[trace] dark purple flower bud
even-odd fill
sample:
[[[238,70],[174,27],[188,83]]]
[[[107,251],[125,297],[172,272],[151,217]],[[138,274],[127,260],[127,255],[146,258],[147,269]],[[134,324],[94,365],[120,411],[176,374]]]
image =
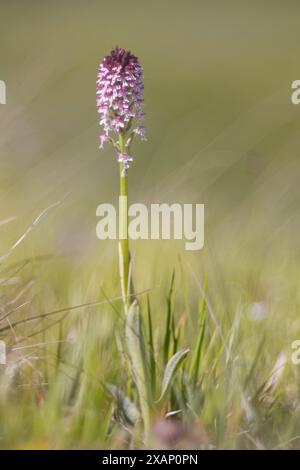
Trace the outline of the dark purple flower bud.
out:
[[[109,55],[105,57],[99,66],[97,84],[97,97],[96,102],[100,118],[100,125],[103,127],[104,131],[100,138],[100,148],[107,141],[112,141],[119,152],[119,161],[126,161],[126,165],[127,169],[132,158],[127,151],[134,135],[139,135],[142,140],[145,140],[145,128],[141,125],[143,120],[144,115],[143,111],[144,103],[143,95],[144,91],[143,70],[139,63],[138,59],[131,53],[120,48],[114,48]],[[125,149],[120,148],[118,141],[114,141],[114,136],[118,138],[121,134],[125,143]],[[129,158],[125,157],[126,154]]]

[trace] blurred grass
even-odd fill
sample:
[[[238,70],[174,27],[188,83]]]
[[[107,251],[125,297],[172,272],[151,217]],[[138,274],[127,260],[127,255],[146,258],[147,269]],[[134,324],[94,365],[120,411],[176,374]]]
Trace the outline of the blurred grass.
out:
[[[132,50],[144,64],[148,142],[134,146],[135,163],[130,171],[130,201],[135,202],[198,202],[206,204],[206,241],[202,252],[186,253],[181,242],[131,242],[136,292],[150,289],[149,296],[157,374],[154,390],[157,399],[168,354],[162,359],[167,314],[172,304],[173,332],[181,331],[177,349],[191,348],[190,360],[200,347],[202,351],[198,377],[192,387],[185,374],[192,369],[191,362],[179,370],[168,404],[183,406],[185,430],[180,443],[184,447],[269,448],[299,446],[299,370],[290,362],[291,342],[300,337],[299,306],[299,128],[300,110],[290,102],[290,83],[298,78],[299,4],[294,1],[237,2],[173,1],[144,3],[92,1],[62,2],[15,1],[11,3],[0,1],[0,78],[7,84],[7,104],[0,107],[0,221],[12,216],[16,219],[0,226],[0,255],[4,254],[44,208],[68,195],[61,206],[52,211],[0,268],[0,278],[19,277],[17,285],[0,285],[1,317],[15,307],[26,304],[8,317],[12,322],[71,306],[120,297],[116,244],[98,241],[95,236],[97,204],[117,201],[118,174],[115,157],[110,149],[99,152],[97,115],[95,109],[95,79],[98,63],[115,44]],[[8,373],[0,368],[0,446],[4,448],[127,447],[130,437],[139,446],[139,431],[132,431],[116,403],[102,387],[105,382],[116,384],[136,401],[133,385],[129,385],[119,337],[124,326],[120,301],[71,310],[7,330],[1,334],[12,348],[38,346],[8,352]],[[199,312],[206,277],[208,281],[205,336],[200,346]],[[278,358],[286,358],[283,377],[276,379],[274,388],[266,386]],[[161,441],[162,411],[159,406],[155,413],[157,439]],[[172,301],[168,297],[172,272],[175,267],[175,280]],[[146,325],[147,294],[140,299]],[[5,318],[0,327],[10,326]]]

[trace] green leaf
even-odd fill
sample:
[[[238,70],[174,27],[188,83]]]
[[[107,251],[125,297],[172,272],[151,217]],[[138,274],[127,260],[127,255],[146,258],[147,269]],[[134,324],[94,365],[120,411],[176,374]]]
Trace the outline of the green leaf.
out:
[[[162,389],[161,394],[157,402],[160,402],[166,395],[166,394],[170,387],[178,369],[190,351],[189,349],[183,349],[175,354],[169,361],[165,369],[162,385]]]
[[[140,405],[144,423],[145,434],[148,433],[150,426],[150,411],[151,397],[149,371],[146,352],[142,321],[139,306],[136,299],[131,305],[128,312],[126,320],[125,333],[126,343],[131,366],[134,381],[138,392]]]
[[[119,388],[112,384],[105,384],[105,386],[108,391],[113,397],[116,401],[119,409],[126,420],[132,424],[136,423],[140,417],[140,413],[134,402],[131,401]]]

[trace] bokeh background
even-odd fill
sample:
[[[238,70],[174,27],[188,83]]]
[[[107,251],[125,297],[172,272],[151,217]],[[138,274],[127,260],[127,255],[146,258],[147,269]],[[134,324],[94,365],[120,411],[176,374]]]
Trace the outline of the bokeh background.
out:
[[[266,321],[270,341],[278,347],[270,358],[270,366],[282,349],[289,351],[291,342],[299,336],[300,324],[297,314],[300,306],[299,273],[300,131],[300,108],[291,103],[291,82],[300,78],[299,55],[300,30],[299,25],[300,5],[298,1],[188,1],[167,0],[146,2],[132,1],[66,1],[0,0],[0,77],[7,85],[7,105],[0,105],[0,220],[13,219],[0,226],[0,254],[5,253],[43,209],[60,199],[64,201],[46,217],[10,258],[15,261],[28,256],[51,255],[53,260],[33,269],[37,292],[42,296],[44,309],[58,306],[49,290],[60,289],[60,301],[67,305],[94,299],[97,293],[86,294],[92,276],[93,282],[105,283],[105,272],[118,262],[115,242],[102,242],[96,239],[96,207],[103,202],[116,202],[118,193],[118,169],[115,153],[108,147],[101,152],[98,148],[100,130],[95,105],[95,81],[99,62],[116,45],[130,50],[139,57],[145,73],[145,105],[148,142],[134,144],[134,162],[129,173],[131,202],[196,202],[205,204],[205,246],[202,251],[187,253],[180,242],[139,241],[132,244],[137,288],[143,290],[162,283],[182,258],[188,271],[208,275],[211,296],[228,316],[243,302],[256,305],[256,319]],[[256,345],[254,333],[250,340]]]
[[[130,171],[130,202],[200,202],[206,205],[205,249],[189,257],[199,265],[206,255],[213,270],[219,272],[227,265],[226,257],[239,265],[242,274],[244,257],[255,260],[253,277],[270,265],[273,276],[281,276],[274,265],[274,259],[297,263],[299,252],[299,131],[300,109],[291,103],[291,82],[299,78],[298,53],[298,1],[209,2],[203,1],[122,2],[116,1],[17,1],[9,2],[1,1],[0,62],[1,78],[7,84],[7,105],[1,106],[0,165],[1,220],[11,217],[17,218],[1,228],[1,249],[3,253],[45,207],[67,196],[63,205],[44,222],[37,233],[31,236],[26,249],[72,255],[75,263],[85,263],[81,256],[90,255],[110,261],[116,245],[97,241],[95,234],[97,205],[102,202],[116,202],[118,187],[116,157],[110,148],[98,150],[98,116],[95,109],[95,78],[99,62],[116,45],[132,50],[140,59],[145,71],[145,95],[148,142],[134,146],[135,163]],[[160,251],[160,242],[137,242],[132,250]],[[173,254],[174,244],[164,241],[162,249]],[[175,250],[182,252],[184,247],[175,245]]]

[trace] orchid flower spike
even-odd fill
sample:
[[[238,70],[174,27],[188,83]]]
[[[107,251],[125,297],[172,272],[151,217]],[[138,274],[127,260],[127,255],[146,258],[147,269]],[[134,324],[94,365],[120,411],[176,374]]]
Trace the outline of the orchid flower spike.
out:
[[[124,170],[127,171],[131,162],[133,161],[129,147],[135,135],[138,135],[142,140],[146,140],[145,129],[143,125],[144,111],[144,85],[143,70],[139,62],[138,58],[129,52],[117,47],[111,51],[111,53],[103,59],[99,66],[97,78],[96,104],[100,118],[99,122],[104,131],[100,136],[100,148],[102,148],[106,142],[111,142],[118,152],[118,161],[124,163]]]

